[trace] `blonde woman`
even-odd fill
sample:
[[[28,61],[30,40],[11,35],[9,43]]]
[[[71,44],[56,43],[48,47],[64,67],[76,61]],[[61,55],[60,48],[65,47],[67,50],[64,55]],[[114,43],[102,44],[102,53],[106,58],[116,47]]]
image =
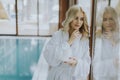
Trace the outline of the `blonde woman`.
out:
[[[88,32],[88,26],[86,16],[84,12],[80,6],[75,5],[71,7],[70,7],[66,13],[66,19],[63,21],[62,26],[63,24],[63,29],[61,29],[54,34],[51,39],[46,46],[44,53],[44,56],[47,62],[51,68],[50,69],[48,75],[47,80],[87,80],[87,77],[89,73],[90,64],[91,60],[89,54],[89,49]]]
[[[112,7],[108,6],[109,7],[106,7],[103,14],[102,25],[101,30],[97,32],[96,37],[97,35],[96,39],[95,52],[93,62],[93,74],[94,80],[120,80],[119,77],[119,30],[118,19],[116,11]]]

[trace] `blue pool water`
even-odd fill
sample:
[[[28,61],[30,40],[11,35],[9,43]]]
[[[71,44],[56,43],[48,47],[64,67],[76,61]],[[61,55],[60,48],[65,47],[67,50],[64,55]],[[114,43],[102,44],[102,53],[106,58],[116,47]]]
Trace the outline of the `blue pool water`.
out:
[[[31,80],[32,78],[32,74],[33,76],[31,69],[32,65],[37,64],[39,58],[45,42],[45,39],[41,39],[27,38],[28,39],[21,38],[23,39],[19,38],[14,39],[10,38],[12,39],[6,38],[0,38],[0,80]]]

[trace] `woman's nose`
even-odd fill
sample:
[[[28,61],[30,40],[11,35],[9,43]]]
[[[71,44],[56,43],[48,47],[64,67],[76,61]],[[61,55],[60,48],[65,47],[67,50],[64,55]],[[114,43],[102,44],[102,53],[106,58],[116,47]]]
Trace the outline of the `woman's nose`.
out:
[[[106,23],[109,24],[110,22],[111,21],[107,20]]]
[[[81,23],[80,19],[78,19],[77,22],[80,23]]]

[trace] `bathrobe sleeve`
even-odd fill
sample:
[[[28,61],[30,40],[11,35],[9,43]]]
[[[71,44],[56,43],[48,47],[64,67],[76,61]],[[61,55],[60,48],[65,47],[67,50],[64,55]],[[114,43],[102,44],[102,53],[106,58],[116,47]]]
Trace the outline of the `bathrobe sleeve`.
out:
[[[93,61],[93,75],[95,78],[101,76],[116,76],[117,74],[117,66],[116,68],[117,64],[115,66],[115,59],[111,59],[101,60],[103,59],[99,60],[100,59],[96,57],[100,57],[100,56],[96,54],[95,59]]]
[[[117,72],[117,69],[115,63],[115,58],[107,59],[103,59],[101,55],[102,53],[102,46],[101,48],[102,44],[100,40],[95,41],[98,43],[96,43],[97,45],[95,47],[95,51],[93,59],[93,75],[94,77],[103,76],[115,76]]]
[[[90,60],[89,46],[89,42],[90,41],[86,40],[85,41],[84,40],[80,46],[82,46],[82,49],[78,54],[79,58],[78,56],[78,62],[75,68],[74,77],[75,75],[76,79],[81,80],[79,79],[83,80],[87,80],[88,75],[89,75],[90,68],[91,58]],[[79,55],[80,54],[82,53],[83,55],[81,58]]]
[[[51,39],[46,46],[44,52],[44,56],[46,60],[49,65],[50,66],[54,67],[58,66],[62,63],[64,63],[62,62],[66,60],[65,59],[69,58],[71,55],[71,53],[72,55],[70,46],[67,42],[66,40],[66,43],[63,39],[62,31],[60,31],[62,30],[58,31],[55,33],[53,35]]]
[[[94,68],[93,66],[94,72],[94,76],[97,76],[95,77],[100,76],[115,76],[117,73],[117,67],[115,66],[114,59],[112,59],[108,60],[99,61],[96,63],[94,63]]]

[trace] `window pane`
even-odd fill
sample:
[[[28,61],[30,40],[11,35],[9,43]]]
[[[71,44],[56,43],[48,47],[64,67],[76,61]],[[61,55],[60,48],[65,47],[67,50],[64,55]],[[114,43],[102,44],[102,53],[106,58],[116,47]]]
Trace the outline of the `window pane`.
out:
[[[96,16],[96,20],[97,18],[96,23],[96,27],[97,25],[96,29],[100,29],[101,23],[100,23],[102,19],[102,14],[105,7],[108,6],[109,1],[108,3],[109,0],[98,0],[97,3]]]
[[[16,27],[15,20],[16,22],[15,18],[16,20],[15,15],[15,0],[0,0],[0,34],[16,34]]]
[[[120,8],[120,0],[111,0],[111,6],[115,8]]]
[[[120,53],[119,55],[120,51],[120,47],[119,32],[119,21],[118,19],[120,15],[117,15],[117,13],[119,14],[120,5],[119,5],[120,3],[119,2],[120,0],[99,0],[97,1],[96,18],[96,23],[95,21],[96,29],[95,42],[95,46],[93,58],[93,77],[94,79],[92,80],[119,80],[120,78]],[[111,1],[110,6],[108,6],[109,1]]]
[[[80,5],[85,12],[87,17],[88,24],[90,27],[90,23],[91,21],[90,22],[91,18],[91,3],[92,5],[91,0],[78,0],[77,4]]]
[[[120,25],[120,0],[111,0],[111,5],[114,9],[115,8],[116,11],[118,15],[119,23]]]
[[[34,0],[18,0],[18,34],[21,35],[37,35],[37,0],[32,1]]]
[[[58,24],[59,10],[59,0],[51,0],[53,1],[49,0],[39,0],[39,35],[50,35],[57,30],[58,30]]]

